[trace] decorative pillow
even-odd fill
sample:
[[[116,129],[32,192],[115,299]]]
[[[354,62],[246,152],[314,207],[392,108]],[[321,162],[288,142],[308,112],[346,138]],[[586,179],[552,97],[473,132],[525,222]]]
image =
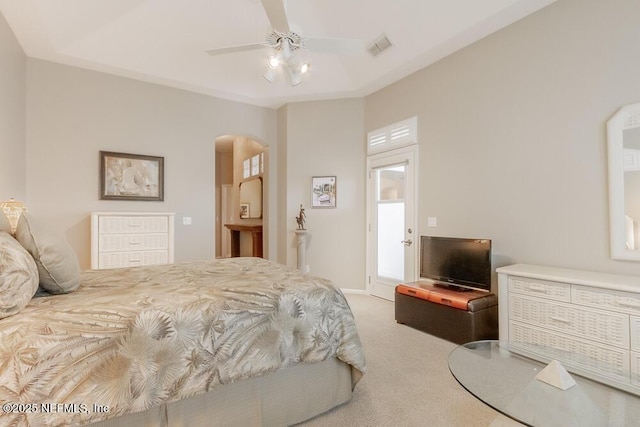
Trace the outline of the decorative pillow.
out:
[[[0,209],[0,232],[4,232],[8,234],[11,234],[11,225],[6,215],[2,209]]]
[[[15,237],[33,257],[38,268],[40,286],[51,293],[56,294],[69,293],[78,288],[80,280],[80,270],[77,256],[71,247],[62,237],[50,232],[44,231],[37,227],[28,213],[23,213],[18,222]]]
[[[31,255],[8,233],[0,231],[0,319],[10,316],[17,313],[28,304],[38,289],[38,270],[35,262]]]

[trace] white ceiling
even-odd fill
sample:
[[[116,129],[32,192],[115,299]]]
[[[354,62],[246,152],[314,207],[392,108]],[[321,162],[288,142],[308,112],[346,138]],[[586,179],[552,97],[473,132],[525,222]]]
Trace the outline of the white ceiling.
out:
[[[255,50],[217,56],[206,55],[207,49],[265,41],[270,24],[259,0],[0,0],[0,8],[23,48],[27,56],[157,83],[257,105],[275,108],[288,102],[365,96],[555,1],[545,0],[288,0],[286,7],[289,22],[305,36],[316,37],[361,39],[370,42],[385,33],[394,45],[375,58],[364,51],[360,54],[330,54],[307,51],[300,54],[311,63],[311,71],[300,86],[291,87],[284,78],[271,83],[262,78],[269,50]]]

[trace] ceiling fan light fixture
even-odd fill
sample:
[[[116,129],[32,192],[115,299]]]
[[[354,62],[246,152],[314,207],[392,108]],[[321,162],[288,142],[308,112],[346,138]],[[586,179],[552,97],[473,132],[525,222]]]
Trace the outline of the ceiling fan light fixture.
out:
[[[286,0],[251,0],[261,3],[269,21],[271,29],[264,42],[258,42],[247,44],[206,50],[209,55],[217,55],[266,48],[271,48],[271,56],[268,57],[266,69],[263,76],[267,81],[274,83],[279,74],[285,74],[292,86],[298,86],[310,71],[310,63],[301,61],[296,55],[308,50],[317,50],[330,53],[354,53],[358,54],[364,51],[365,45],[363,40],[331,38],[312,38],[304,37],[301,32],[291,27],[286,12]],[[380,51],[392,45],[390,41],[384,34],[373,42],[375,49]]]
[[[276,69],[280,64],[280,60],[277,55],[273,55],[268,58],[268,64],[271,69]]]
[[[281,51],[282,57],[286,60],[290,60],[293,56],[294,55],[292,51],[290,42],[288,39],[284,39],[281,46]]]

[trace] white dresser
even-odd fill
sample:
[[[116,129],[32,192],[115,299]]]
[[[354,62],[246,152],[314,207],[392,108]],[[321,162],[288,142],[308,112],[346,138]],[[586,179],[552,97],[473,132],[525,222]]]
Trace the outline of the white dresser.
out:
[[[104,212],[93,212],[91,216],[91,269],[100,269],[174,263],[174,213]]]
[[[544,361],[556,359],[572,371],[640,395],[640,382],[637,377],[640,372],[640,277],[572,270],[520,264],[498,268],[499,296],[499,340],[511,341],[523,353]]]

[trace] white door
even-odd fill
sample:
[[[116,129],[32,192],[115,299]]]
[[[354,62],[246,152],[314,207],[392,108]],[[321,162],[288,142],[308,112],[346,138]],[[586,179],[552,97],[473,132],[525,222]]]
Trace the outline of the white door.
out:
[[[368,290],[370,294],[394,301],[394,291],[397,284],[414,281],[417,277],[416,261],[418,256],[419,238],[417,231],[416,174],[417,145],[369,156],[368,161],[367,201],[368,209],[367,258]]]

